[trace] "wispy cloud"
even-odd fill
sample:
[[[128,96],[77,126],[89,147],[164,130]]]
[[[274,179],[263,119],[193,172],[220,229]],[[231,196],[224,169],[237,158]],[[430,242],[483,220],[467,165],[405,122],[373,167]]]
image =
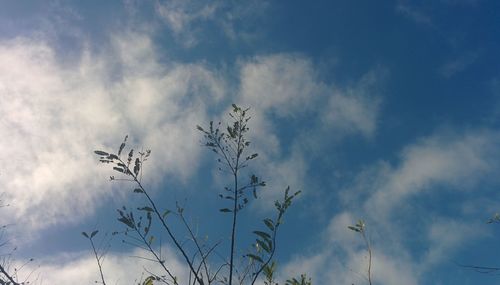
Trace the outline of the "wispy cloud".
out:
[[[366,274],[366,252],[361,239],[348,230],[346,226],[354,224],[360,217],[367,220],[369,236],[374,247],[373,274],[374,281],[383,284],[420,284],[425,273],[434,268],[436,264],[453,257],[455,252],[468,242],[486,236],[488,231],[482,225],[477,223],[477,212],[466,210],[467,199],[458,199],[452,200],[445,198],[471,195],[477,199],[492,194],[476,188],[484,182],[499,183],[494,178],[494,174],[500,167],[498,160],[500,153],[495,146],[500,142],[499,133],[493,130],[478,130],[459,133],[440,130],[435,134],[406,147],[401,153],[400,160],[395,166],[387,163],[381,163],[361,174],[355,184],[340,193],[345,202],[345,210],[332,217],[329,227],[324,233],[323,246],[318,246],[318,253],[307,256],[297,256],[296,263],[292,261],[286,270],[298,271],[299,264],[321,260],[319,267],[311,271],[315,274],[316,282],[325,283],[354,282]],[[433,197],[438,193],[446,201],[446,207],[456,209],[453,216],[449,216],[440,203],[436,201],[436,208],[427,203],[426,213],[418,211],[419,201],[424,201],[432,193]],[[414,247],[416,241],[427,249],[423,255]],[[335,274],[325,274],[330,268],[334,268]],[[477,203],[472,198],[470,203]]]
[[[153,181],[168,173],[174,174],[181,179],[188,177],[196,168],[196,162],[200,151],[194,127],[198,122],[206,120],[206,108],[224,96],[224,85],[218,76],[202,65],[193,64],[181,65],[174,63],[164,66],[158,64],[151,44],[147,36],[130,33],[125,33],[114,38],[109,54],[98,56],[86,51],[77,64],[66,65],[58,61],[50,45],[36,40],[20,39],[0,43],[0,69],[2,101],[0,105],[2,115],[0,133],[7,139],[0,142],[3,164],[0,182],[6,194],[5,198],[13,205],[0,220],[13,219],[26,226],[37,228],[56,223],[74,221],[92,213],[96,205],[102,204],[102,198],[111,196],[110,187],[103,177],[104,173],[97,167],[92,152],[94,147],[114,149],[126,133],[130,134],[136,144],[151,147],[155,153],[149,174]],[[130,40],[143,44],[139,45],[123,44]]]
[[[172,32],[177,41],[188,48],[196,46],[200,41],[209,40],[204,35],[208,29],[220,29],[225,37],[230,40],[241,40],[247,43],[257,36],[256,32],[246,28],[257,18],[265,12],[268,5],[267,1],[253,1],[238,3],[238,5],[231,5],[224,1],[212,1],[209,3],[204,1],[194,0],[185,1],[179,0],[171,0],[156,4],[156,12],[165,22]]]
[[[396,11],[406,17],[412,20],[418,24],[422,24],[428,26],[432,26],[433,24],[431,17],[426,13],[420,9],[415,7],[411,3],[410,1],[398,1],[398,3],[396,7]]]
[[[90,251],[86,252],[61,253],[39,260],[35,260],[22,267],[18,274],[19,280],[25,280],[29,275],[30,284],[67,284],[84,285],[94,283],[98,283],[100,279],[100,275],[96,261]],[[108,284],[127,284],[132,282],[136,284],[145,279],[153,273],[159,276],[166,274],[159,264],[148,260],[152,257],[150,253],[140,249],[135,249],[123,252],[110,252],[104,256],[102,265],[105,279]],[[163,248],[162,257],[168,261],[168,268],[174,275],[178,277],[180,283],[185,282],[188,278],[189,273],[181,260],[168,248]],[[15,265],[20,268],[20,264]],[[144,271],[145,267],[149,271]]]
[[[241,62],[239,99],[241,104],[252,107],[253,116],[252,127],[255,132],[252,139],[259,148],[259,166],[264,173],[273,173],[270,184],[276,186],[278,190],[265,192],[266,201],[272,202],[287,185],[300,189],[304,189],[305,176],[310,166],[308,158],[322,146],[315,145],[319,142],[326,144],[333,140],[339,141],[346,136],[360,136],[371,137],[376,131],[380,97],[378,90],[382,76],[376,72],[369,72],[357,82],[349,86],[334,86],[320,79],[312,62],[302,54],[281,54],[259,56]],[[300,135],[290,140],[280,140],[278,127],[273,120],[273,116],[293,122],[298,122],[297,125],[290,124],[285,127],[294,129]],[[306,120],[311,123],[306,126],[299,123]],[[328,135],[329,139],[325,139],[325,133],[336,135]]]
[[[479,52],[468,52],[470,53],[465,53],[454,59],[449,61],[442,65],[439,69],[439,74],[446,78],[450,78],[455,75],[465,70],[466,68],[475,63],[479,56]]]

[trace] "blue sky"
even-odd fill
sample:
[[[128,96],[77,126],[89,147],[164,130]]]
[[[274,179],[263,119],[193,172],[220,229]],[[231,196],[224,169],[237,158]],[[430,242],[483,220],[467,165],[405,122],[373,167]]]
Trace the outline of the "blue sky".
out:
[[[36,258],[22,271],[34,273],[39,284],[93,284],[98,275],[88,244],[79,232],[98,229],[103,233],[122,229],[116,219],[116,208],[143,203],[131,193],[132,185],[108,182],[110,170],[98,164],[93,149],[114,150],[127,133],[134,148],[152,148],[152,159],[146,164],[144,181],[164,208],[175,208],[175,201],[183,201],[194,224],[214,241],[229,234],[229,219],[216,211],[222,205],[216,194],[228,182],[215,171],[214,156],[200,145],[201,136],[194,126],[225,118],[232,102],[252,108],[251,142],[259,156],[253,169],[269,184],[242,216],[240,253],[252,241],[247,237],[261,218],[272,213],[272,203],[287,185],[303,192],[289,212],[279,238],[278,251],[279,275],[282,279],[305,272],[312,277],[315,284],[363,284],[367,257],[361,238],[346,228],[361,218],[366,221],[374,252],[373,273],[374,284],[500,284],[499,276],[481,274],[459,267],[457,263],[500,267],[498,239],[500,228],[484,223],[500,209],[499,181],[500,161],[500,71],[500,36],[499,1],[479,0],[397,1],[266,1],[121,1],[0,1],[0,184],[7,207],[1,208],[0,224],[8,224],[9,245],[0,249],[5,252],[16,246],[15,262]],[[123,284],[140,277],[139,260],[128,256],[145,254],[113,238],[104,266],[111,284]],[[173,267],[182,279],[186,272],[181,260],[168,245],[163,245]],[[227,238],[220,251],[228,248]]]

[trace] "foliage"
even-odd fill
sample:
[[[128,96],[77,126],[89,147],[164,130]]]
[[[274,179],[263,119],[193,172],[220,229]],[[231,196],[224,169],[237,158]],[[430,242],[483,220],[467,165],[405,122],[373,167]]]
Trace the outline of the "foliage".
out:
[[[251,201],[258,198],[259,189],[266,186],[266,182],[249,170],[249,164],[258,157],[258,154],[250,151],[250,142],[247,136],[249,129],[247,125],[250,119],[248,111],[233,104],[229,114],[230,122],[225,126],[221,123],[210,122],[208,127],[196,126],[203,135],[202,144],[216,154],[219,170],[229,176],[231,182],[218,197],[227,202],[227,206],[218,210],[224,215],[230,215],[231,223],[230,244],[226,259],[219,263],[211,257],[222,241],[209,244],[207,240],[198,238],[185,216],[185,209],[176,203],[176,210],[162,209],[152,197],[142,183],[143,164],[147,161],[151,154],[150,150],[135,153],[133,149],[128,150],[128,155],[123,155],[128,137],[127,135],[116,153],[99,150],[95,151],[101,163],[111,164],[113,170],[119,173],[120,177],[110,176],[111,181],[128,181],[135,185],[133,193],[141,195],[146,203],[134,209],[122,208],[118,210],[118,221],[125,226],[123,242],[147,250],[152,256],[144,258],[154,261],[162,267],[164,273],[157,273],[145,269],[149,275],[141,285],[152,285],[155,281],[166,284],[179,284],[178,278],[164,259],[160,248],[154,245],[155,237],[150,229],[157,223],[169,238],[169,242],[181,255],[190,273],[188,283],[201,285],[210,284],[254,284],[264,276],[266,284],[274,284],[274,274],[276,270],[276,263],[273,259],[277,248],[276,238],[286,212],[300,191],[291,192],[289,186],[285,189],[283,199],[275,202],[276,216],[262,219],[262,228],[252,231],[256,241],[251,250],[241,257],[236,256],[238,241],[238,216]],[[98,232],[82,233],[90,240],[101,274],[102,284],[105,284],[101,260],[95,249],[92,239]],[[179,229],[172,226],[171,222],[166,219],[171,216],[177,218],[189,238],[185,241],[180,238]],[[298,280],[294,278],[286,281],[286,285],[310,285],[311,281],[303,275]],[[243,182],[243,175],[250,178]],[[243,259],[237,262],[238,257]]]

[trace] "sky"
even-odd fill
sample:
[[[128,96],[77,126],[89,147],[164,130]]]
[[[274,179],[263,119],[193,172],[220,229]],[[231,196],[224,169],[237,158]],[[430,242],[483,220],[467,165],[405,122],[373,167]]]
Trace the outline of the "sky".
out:
[[[268,184],[241,214],[237,252],[241,256],[253,241],[252,233],[263,218],[273,215],[273,201],[281,197],[285,187],[302,191],[286,215],[278,240],[277,257],[279,280],[307,273],[315,284],[366,284],[367,252],[361,236],[346,228],[363,218],[373,251],[372,270],[373,284],[500,284],[499,275],[478,273],[459,265],[498,266],[500,226],[486,223],[500,208],[500,67],[500,2],[491,0],[297,1],[136,1],[19,1],[1,0],[0,5],[0,190],[3,206],[0,210],[0,225],[7,225],[1,239],[8,241],[0,249],[2,255],[12,252],[11,269],[25,264],[18,275],[39,284],[93,284],[99,277],[89,243],[80,232],[100,230],[96,238],[108,250],[103,265],[109,284],[127,284],[140,279],[144,267],[157,271],[157,266],[135,256],[148,256],[138,248],[122,243],[122,237],[110,235],[125,228],[117,220],[116,208],[144,205],[131,184],[108,180],[113,171],[99,162],[93,150],[115,151],[127,134],[129,147],[152,150],[151,158],[144,166],[143,182],[162,209],[174,209],[177,202],[183,204],[190,223],[212,243],[221,240],[220,253],[228,252],[231,219],[217,210],[225,204],[217,196],[231,180],[216,170],[215,155],[201,146],[202,136],[195,125],[207,126],[209,121],[225,121],[233,103],[250,108],[249,137],[253,150],[259,154],[251,169]],[[182,258],[164,238],[161,249],[181,281],[188,275]],[[182,229],[174,217],[171,225],[182,235]]]

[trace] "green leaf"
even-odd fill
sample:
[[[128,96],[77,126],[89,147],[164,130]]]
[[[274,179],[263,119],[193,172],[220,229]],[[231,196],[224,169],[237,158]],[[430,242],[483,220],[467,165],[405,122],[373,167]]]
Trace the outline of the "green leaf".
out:
[[[231,212],[233,211],[227,208],[222,208],[224,209],[219,209],[220,212],[225,212],[223,213]]]
[[[134,169],[133,170],[135,175],[137,176],[139,174],[140,166],[140,159],[138,158],[136,158],[135,163]]]
[[[135,193],[144,193],[144,191],[142,189],[138,188],[137,188],[132,191]]]
[[[274,231],[274,225],[272,220],[268,218],[267,218],[263,220],[266,226],[272,231]]]
[[[252,254],[247,254],[247,258],[248,257],[261,263],[263,263],[263,262],[262,258],[256,255]]]
[[[361,231],[357,228],[352,226],[348,226],[349,229],[357,232],[359,232]]]
[[[98,230],[96,230],[92,232],[90,236],[90,238],[93,238],[98,232]]]
[[[262,248],[267,252],[270,253],[270,251],[271,251],[269,246],[262,241],[257,239],[256,241],[258,245]]]
[[[94,151],[95,154],[103,156],[107,156],[110,155],[106,152],[98,150]]]
[[[107,159],[114,160],[115,159],[119,159],[119,157],[117,155],[113,154],[109,154],[107,157]]]
[[[124,224],[129,227],[133,229],[135,228],[135,225],[128,219],[124,217],[120,217],[122,218],[118,218],[118,221],[122,222]]]
[[[87,238],[89,238],[88,234],[86,232],[82,232],[82,235]]]
[[[145,207],[137,208],[139,210],[150,212],[151,212],[155,211],[150,207],[146,206]]]
[[[125,173],[125,170],[123,168],[117,167],[113,167],[113,170],[123,173]]]
[[[128,135],[126,135],[122,143],[119,148],[118,155],[120,155],[125,146],[126,142],[128,138]]]
[[[260,231],[253,231],[253,233],[268,241],[271,240],[271,236],[268,233]]]
[[[172,212],[170,210],[166,210],[163,214],[162,217],[164,220],[166,216],[170,213]]]
[[[246,157],[247,162],[249,160],[251,160],[257,157],[258,155],[259,154],[255,153],[251,155]]]

